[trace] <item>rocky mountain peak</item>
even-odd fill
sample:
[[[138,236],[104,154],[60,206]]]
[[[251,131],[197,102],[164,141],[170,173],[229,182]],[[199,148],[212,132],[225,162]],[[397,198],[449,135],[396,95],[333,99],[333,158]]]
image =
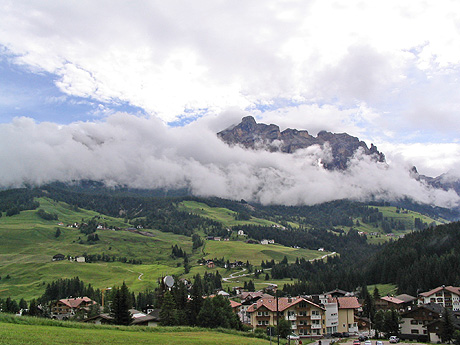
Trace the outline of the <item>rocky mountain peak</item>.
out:
[[[320,131],[316,137],[310,135],[307,130],[287,129],[281,132],[278,125],[272,124],[269,125],[261,123],[257,123],[252,116],[245,116],[238,125],[233,126],[216,134],[229,145],[239,145],[249,149],[263,149],[271,151],[280,151],[286,153],[292,153],[299,149],[304,149],[313,145],[318,145],[322,147],[327,144],[331,148],[333,160],[325,165],[326,169],[346,169],[349,160],[354,154],[360,147],[364,154],[373,156],[376,161],[385,162],[385,157],[382,153],[378,151],[376,146],[372,144],[369,150],[365,142],[361,141],[357,138],[344,133],[333,133],[325,131]]]

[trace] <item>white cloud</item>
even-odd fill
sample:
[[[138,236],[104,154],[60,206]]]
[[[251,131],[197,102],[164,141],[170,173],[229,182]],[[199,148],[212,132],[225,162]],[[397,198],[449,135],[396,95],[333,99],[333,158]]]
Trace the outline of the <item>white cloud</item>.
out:
[[[262,122],[279,124],[281,128],[307,129],[313,136],[320,130],[348,133],[375,144],[394,161],[413,160],[421,172],[431,175],[458,168],[460,159],[455,148],[450,155],[421,144],[426,156],[416,153],[416,142],[444,143],[443,149],[458,139],[460,99],[458,73],[460,69],[460,8],[455,0],[431,0],[406,4],[397,0],[381,2],[319,0],[280,2],[150,1],[83,1],[73,2],[5,0],[0,3],[0,54],[9,56],[35,73],[49,72],[62,93],[92,102],[96,100],[108,103],[107,109],[100,108],[102,123],[72,124],[60,128],[52,124],[36,124],[27,119],[18,119],[4,129],[14,143],[16,135],[24,141],[15,149],[9,141],[2,140],[2,157],[14,161],[15,157],[6,151],[22,149],[19,160],[13,164],[16,175],[2,169],[3,183],[18,183],[29,178],[38,180],[50,178],[70,179],[82,176],[149,186],[188,184],[200,192],[223,195],[244,194],[266,200],[281,198],[303,200],[296,192],[295,182],[313,191],[320,187],[311,181],[328,182],[319,200],[337,193],[336,174],[314,170],[315,159],[306,158],[309,179],[305,180],[302,168],[293,169],[300,174],[287,172],[275,162],[274,156],[288,166],[295,165],[291,158],[268,155],[259,156],[226,149],[214,139],[214,133],[240,121],[242,109],[250,109]],[[199,140],[187,129],[165,130],[155,116],[165,122],[198,114],[208,115],[197,124],[188,126],[210,141]],[[112,115],[109,103],[134,105],[146,111],[153,119]],[[46,140],[53,140],[67,149],[69,153],[49,145]],[[353,189],[357,195],[369,193],[372,187]],[[270,105],[274,110],[262,112],[260,105]],[[28,170],[39,170],[36,177],[29,177]],[[47,133],[51,138],[44,140],[36,132]],[[67,114],[62,114],[64,124],[71,122]],[[0,104],[8,105],[8,98],[0,97]],[[415,143],[404,150],[402,143]],[[278,181],[277,185],[263,184],[267,181]],[[246,181],[254,182],[254,187],[247,186]],[[42,168],[37,156],[46,164]]]
[[[398,144],[386,143],[379,143],[379,149],[385,153],[387,161],[391,164],[395,163],[400,164],[407,164],[408,167],[415,165],[419,173],[429,176],[434,177],[438,176],[449,171],[460,171],[460,143],[432,143]]]
[[[460,62],[459,10],[455,1],[429,1],[413,3],[409,6],[396,0],[383,2],[294,1],[281,5],[277,1],[232,3],[209,1],[187,3],[176,1],[133,1],[128,3],[120,1],[86,1],[57,3],[53,1],[30,2],[4,0],[1,6],[0,43],[17,55],[16,61],[37,70],[44,70],[57,76],[56,84],[68,95],[127,102],[169,121],[184,113],[206,109],[213,115],[230,106],[245,108],[259,103],[274,102],[280,98],[349,108],[364,102],[381,113],[388,111],[388,103],[392,103],[392,118],[408,116],[408,123],[418,126],[410,119],[421,111],[404,90],[409,86],[420,95],[458,89],[458,80],[444,81],[419,89],[419,81],[429,77],[437,78],[440,74],[457,75],[455,71]],[[450,122],[458,101],[444,103],[445,111],[436,114]],[[439,98],[429,99],[427,108],[437,109]],[[395,131],[391,119],[384,130]]]
[[[393,163],[389,166],[371,161],[368,156],[357,155],[348,171],[328,171],[320,167],[320,160],[328,155],[315,146],[290,155],[278,152],[254,151],[228,146],[217,138],[213,127],[222,121],[217,117],[211,120],[207,118],[181,128],[167,128],[156,118],[142,118],[122,113],[108,116],[107,121],[92,123],[77,123],[61,126],[50,123],[38,123],[28,118],[17,118],[10,124],[0,124],[1,135],[0,140],[0,160],[9,164],[0,165],[0,186],[17,186],[23,183],[40,184],[56,180],[90,179],[104,181],[110,185],[119,184],[143,188],[173,188],[188,187],[197,195],[211,196],[258,201],[267,204],[273,203],[293,205],[318,203],[343,198],[365,200],[373,196],[392,200],[407,196],[422,202],[450,207],[459,201],[458,195],[453,192],[434,190],[410,178],[409,170],[406,164]]]

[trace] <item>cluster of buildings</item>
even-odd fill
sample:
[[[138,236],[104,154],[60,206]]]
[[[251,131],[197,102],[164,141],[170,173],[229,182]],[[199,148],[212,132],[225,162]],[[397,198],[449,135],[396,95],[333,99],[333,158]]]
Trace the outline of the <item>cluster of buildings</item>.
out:
[[[239,302],[230,300],[231,306],[238,315],[243,323],[249,325],[255,329],[266,329],[272,326],[276,326],[280,319],[284,319],[289,322],[293,333],[303,337],[317,338],[338,333],[353,335],[364,333],[371,334],[372,320],[362,314],[362,306],[358,298],[351,293],[339,289],[321,294],[316,295],[274,298],[274,296],[263,291],[251,292],[237,290]],[[395,296],[384,296],[375,301],[376,310],[395,310],[400,314],[401,320],[399,337],[402,339],[436,343],[440,341],[445,324],[444,313],[447,308],[452,316],[451,321],[453,328],[460,330],[460,287],[446,286],[441,286],[426,292],[420,293],[417,298],[406,294]],[[81,310],[88,310],[95,302],[86,297],[80,298],[61,299],[51,305],[51,316],[58,319],[69,318]],[[159,321],[159,309],[142,311],[132,310],[133,324],[138,325],[156,326]],[[101,314],[84,321],[102,324],[112,322],[111,317],[107,314]],[[230,297],[228,293],[222,291],[220,294]]]
[[[255,292],[241,292],[239,296],[241,300],[241,306],[238,306],[238,313],[243,323],[247,324],[255,328],[266,328],[272,326],[276,326],[279,319],[283,318],[290,322],[292,332],[302,337],[319,337],[336,333],[355,335],[363,333],[369,335],[372,331],[372,320],[362,314],[362,306],[359,300],[352,293],[337,289],[323,294],[306,296],[284,297],[276,298],[261,291]],[[401,320],[399,337],[403,339],[436,343],[440,341],[445,323],[444,316],[445,309],[448,309],[451,315],[451,322],[454,328],[460,330],[460,287],[446,286],[441,286],[426,292],[420,293],[417,298],[406,294],[395,296],[384,296],[375,301],[376,310],[395,310],[400,314]]]
[[[359,330],[357,314],[361,310],[361,306],[357,298],[353,294],[340,290],[336,290],[319,295],[287,297],[282,297],[276,298],[270,294],[266,294],[260,291],[256,292],[242,292],[240,296],[241,300],[241,306],[238,312],[243,323],[249,324],[254,328],[266,328],[270,326],[276,326],[279,319],[284,318],[290,323],[292,331],[299,336],[310,337],[320,337],[326,334],[341,333],[357,334]]]

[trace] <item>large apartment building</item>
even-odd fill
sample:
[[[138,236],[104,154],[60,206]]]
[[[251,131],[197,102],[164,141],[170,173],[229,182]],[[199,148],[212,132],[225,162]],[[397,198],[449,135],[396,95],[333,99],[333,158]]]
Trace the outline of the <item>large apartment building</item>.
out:
[[[460,311],[460,287],[444,286],[444,285],[423,293],[420,293],[418,297],[419,298],[418,303],[419,305],[431,303],[435,303],[440,305],[453,311]]]
[[[277,325],[277,309],[279,313],[278,317],[288,320],[291,324],[291,328],[293,332],[301,336],[321,336],[325,331],[325,308],[306,299],[301,297],[286,297],[278,298],[278,305],[275,297],[269,298],[262,298],[248,308],[247,312],[250,314],[251,324],[254,328],[264,328]]]

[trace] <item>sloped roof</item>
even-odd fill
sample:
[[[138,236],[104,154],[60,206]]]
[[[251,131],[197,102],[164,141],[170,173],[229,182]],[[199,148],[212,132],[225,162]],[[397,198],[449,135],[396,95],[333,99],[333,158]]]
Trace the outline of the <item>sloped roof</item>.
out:
[[[146,314],[148,315],[139,316],[135,318],[132,319],[134,320],[130,323],[133,325],[144,323],[148,323],[150,321],[158,321],[156,317]]]
[[[294,297],[290,298],[286,297],[281,297],[283,298],[278,298],[278,311],[283,311],[296,304],[304,301],[313,306],[324,310],[324,308],[304,298],[300,297]],[[259,308],[264,307],[271,311],[276,312],[277,308],[276,307],[276,300],[274,296],[269,296],[272,298],[261,298],[255,303],[250,306],[247,311],[252,312],[257,311]]]
[[[441,286],[428,291],[429,292],[420,293],[420,295],[424,297],[428,297],[440,291],[445,290],[450,291],[448,292],[454,293],[458,295],[460,295],[460,287],[446,286]]]
[[[232,300],[228,300],[230,301],[230,304],[232,308],[236,308],[242,305],[242,304]]]
[[[361,306],[358,301],[357,297],[337,297],[337,300],[339,309],[357,309],[361,307]]]
[[[429,304],[424,304],[407,311],[401,314],[402,316],[409,315],[416,311],[421,309],[425,309],[429,311],[430,312],[440,315],[443,313],[444,309],[444,308],[442,305],[434,303],[427,303]]]
[[[412,302],[416,300],[416,297],[406,294],[401,294],[394,297],[396,298],[403,301],[405,303],[407,303]]]
[[[86,297],[78,298],[61,299],[58,301],[66,305],[71,308],[75,308],[79,307],[82,302],[93,302],[90,304],[92,304],[96,303],[89,298],[85,296]]]
[[[404,301],[395,297],[389,296],[383,296],[385,297],[381,297],[381,301],[382,300],[395,304],[403,304],[404,302]]]

